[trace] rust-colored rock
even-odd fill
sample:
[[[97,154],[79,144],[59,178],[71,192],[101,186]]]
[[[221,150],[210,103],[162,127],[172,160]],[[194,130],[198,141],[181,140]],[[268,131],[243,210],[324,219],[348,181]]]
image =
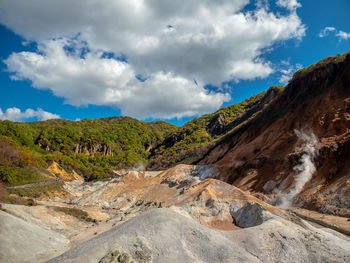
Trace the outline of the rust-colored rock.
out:
[[[228,134],[214,145],[199,163],[211,165],[218,171],[217,177],[242,189],[266,194],[272,196],[281,192],[286,192],[294,187],[296,181],[292,178],[298,173],[293,168],[300,163],[304,153],[297,150],[304,142],[296,136],[295,130],[303,130],[316,135],[320,142],[316,145],[317,155],[314,161],[316,169],[311,181],[307,182],[302,191],[295,199],[295,204],[310,209],[314,209],[321,212],[344,216],[350,216],[350,100],[350,52],[341,61],[330,61],[314,68],[305,74],[296,74],[280,96],[275,99],[269,106],[249,122]]]

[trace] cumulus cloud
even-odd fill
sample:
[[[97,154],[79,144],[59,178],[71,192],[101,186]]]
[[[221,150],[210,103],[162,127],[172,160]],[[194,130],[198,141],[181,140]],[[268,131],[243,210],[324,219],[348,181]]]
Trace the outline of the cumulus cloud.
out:
[[[290,10],[295,10],[300,7],[301,7],[301,4],[296,0],[278,0],[277,3],[279,6],[287,8]]]
[[[64,49],[67,40],[61,39],[47,42],[39,47],[39,53],[29,52],[14,53],[5,61],[9,70],[16,73],[11,77],[17,80],[30,79],[33,86],[39,89],[49,89],[57,96],[66,98],[67,103],[78,106],[91,104],[116,106],[121,108],[123,114],[141,118],[151,117],[156,118],[178,118],[196,115],[215,110],[224,102],[230,99],[229,94],[211,92],[205,89],[202,83],[187,79],[170,73],[156,72],[143,81],[137,80],[136,73],[128,63],[112,58],[106,58],[102,52],[89,52],[82,57],[82,52],[70,53]]]
[[[338,37],[339,41],[344,40],[350,39],[350,33],[345,32],[341,30],[338,31],[335,27],[326,27],[320,31],[319,36],[321,38],[323,38],[329,35],[331,31],[332,32],[333,32],[336,37]]]
[[[290,62],[286,61],[282,61],[282,69],[280,69],[281,77],[280,75],[279,82],[284,85],[288,84],[289,81],[292,77],[294,73],[298,70],[303,68],[304,67],[300,64],[291,65]]]
[[[19,108],[13,107],[14,108],[9,108],[5,110],[5,112],[4,113],[0,107],[0,120],[8,120],[17,122],[20,121],[31,118],[35,118],[40,121],[44,120],[53,119],[57,119],[61,117],[59,115],[48,112],[45,111],[39,108],[35,110],[29,108],[22,112]]]
[[[51,90],[58,96],[66,98],[68,103],[75,105],[87,104],[110,105],[121,108],[122,112],[137,117],[160,117],[164,118],[181,117],[207,112],[218,107],[229,98],[227,94],[210,92],[204,88],[205,84],[211,84],[219,86],[225,81],[260,78],[265,78],[274,71],[270,62],[262,58],[264,51],[275,43],[293,38],[300,39],[305,35],[305,28],[295,10],[301,5],[295,0],[280,0],[276,3],[287,10],[287,15],[274,14],[266,5],[258,5],[255,11],[243,11],[249,0],[230,1],[226,0],[213,1],[185,0],[174,1],[166,0],[136,0],[124,1],[96,0],[56,1],[38,0],[28,1],[14,0],[8,1],[0,0],[0,22],[30,41],[39,43],[38,52],[24,52],[12,54],[6,61],[10,71],[14,72],[14,79],[31,79],[34,87]],[[122,62],[114,57],[121,56],[125,58]],[[106,52],[114,54],[114,56],[103,56]],[[134,76],[140,76],[147,81],[141,81]],[[53,74],[52,69],[58,70]]]
[[[338,38],[339,36],[339,40],[345,40],[350,39],[350,32],[348,33],[340,30],[336,35]]]

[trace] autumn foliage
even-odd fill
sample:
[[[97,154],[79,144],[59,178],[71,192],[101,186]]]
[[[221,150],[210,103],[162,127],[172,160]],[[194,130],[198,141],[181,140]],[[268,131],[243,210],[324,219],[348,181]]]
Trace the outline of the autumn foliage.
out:
[[[0,136],[0,166],[11,167],[18,166],[20,167],[24,167],[32,165],[32,158],[30,154],[24,150],[20,149],[17,148],[14,143],[13,143],[7,138],[1,138]]]

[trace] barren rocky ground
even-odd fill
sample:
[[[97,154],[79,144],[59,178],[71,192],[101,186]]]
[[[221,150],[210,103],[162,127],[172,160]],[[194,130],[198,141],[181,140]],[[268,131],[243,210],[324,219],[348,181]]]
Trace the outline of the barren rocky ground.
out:
[[[277,208],[266,203],[250,194],[224,182],[206,177],[211,174],[211,169],[205,166],[179,165],[173,168],[160,172],[126,171],[117,172],[118,176],[110,180],[89,183],[78,180],[64,182],[65,193],[55,192],[37,199],[37,205],[31,207],[18,205],[2,204],[0,240],[0,262],[43,262],[51,258],[50,262],[246,262],[348,262],[350,258],[350,238],[345,235],[350,229],[350,222],[330,216],[309,221],[311,216],[300,210],[293,212]],[[333,230],[328,226],[338,224],[343,233]],[[87,212],[84,215],[76,211]]]

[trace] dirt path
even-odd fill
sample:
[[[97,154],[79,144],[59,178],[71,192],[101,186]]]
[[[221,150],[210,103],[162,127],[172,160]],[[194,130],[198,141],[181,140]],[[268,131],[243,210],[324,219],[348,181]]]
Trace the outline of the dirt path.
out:
[[[325,227],[330,228],[346,235],[350,236],[350,218],[329,215],[323,214],[317,212],[304,209],[300,208],[292,208],[290,210],[300,217],[306,220],[316,223]]]
[[[59,185],[63,182],[65,181],[61,180],[54,180],[56,181],[51,181],[36,183],[22,185],[10,187],[7,187],[7,189],[13,189],[26,188],[42,186],[51,185]]]

